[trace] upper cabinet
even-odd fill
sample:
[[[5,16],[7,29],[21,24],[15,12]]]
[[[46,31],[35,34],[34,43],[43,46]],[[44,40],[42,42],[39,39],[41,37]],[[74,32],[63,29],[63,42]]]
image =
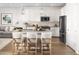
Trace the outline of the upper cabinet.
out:
[[[53,20],[58,20],[59,18],[60,12],[60,8],[52,7],[28,7],[30,8],[26,8],[25,15],[27,16],[25,16],[28,22],[29,21],[33,21],[40,22],[41,21],[41,17],[44,16],[50,17],[50,22],[55,21]]]
[[[30,15],[30,17],[29,17],[31,21],[40,21],[40,10],[38,9],[31,9],[29,13]]]
[[[28,22],[32,21],[35,22],[33,21],[39,22],[40,20],[40,9],[37,7],[29,7],[28,9],[27,7],[25,12],[26,18]]]
[[[56,20],[58,21],[59,20],[60,12],[60,8],[52,7],[40,7],[40,16],[45,16],[50,17],[50,22],[52,22]]]

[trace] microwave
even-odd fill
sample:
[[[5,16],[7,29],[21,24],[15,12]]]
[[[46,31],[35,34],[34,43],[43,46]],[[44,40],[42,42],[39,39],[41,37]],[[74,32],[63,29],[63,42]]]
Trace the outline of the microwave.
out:
[[[46,16],[41,16],[41,21],[50,21],[50,17]]]

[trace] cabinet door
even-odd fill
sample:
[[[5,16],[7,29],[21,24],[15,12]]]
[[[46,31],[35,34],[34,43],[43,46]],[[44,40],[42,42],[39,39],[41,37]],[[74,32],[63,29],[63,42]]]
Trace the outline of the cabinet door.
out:
[[[52,36],[56,35],[55,34],[54,26],[53,28],[52,26],[50,30],[52,31]]]
[[[32,21],[35,22],[33,21],[37,22],[40,21],[40,13],[39,9],[34,8],[36,9],[32,8],[34,9],[29,9],[29,20],[27,21]]]
[[[58,36],[59,38],[59,28],[57,27],[58,28],[53,27],[52,29],[51,27],[52,32],[52,36]]]
[[[14,32],[12,33],[13,37],[14,38],[21,38],[21,32]]]
[[[55,28],[54,27],[54,31],[56,32],[54,32],[56,37],[57,35],[59,38],[59,27]]]

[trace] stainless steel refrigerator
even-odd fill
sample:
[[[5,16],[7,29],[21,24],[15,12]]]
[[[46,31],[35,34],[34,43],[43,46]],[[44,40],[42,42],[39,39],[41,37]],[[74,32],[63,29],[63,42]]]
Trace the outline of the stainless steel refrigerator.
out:
[[[64,43],[65,45],[66,41],[66,16],[60,16],[59,19],[59,29],[60,37],[60,41]]]

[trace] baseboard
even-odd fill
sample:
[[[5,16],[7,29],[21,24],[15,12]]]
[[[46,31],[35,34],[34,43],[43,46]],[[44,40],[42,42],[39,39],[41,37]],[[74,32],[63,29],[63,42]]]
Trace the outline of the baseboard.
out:
[[[71,47],[68,45],[66,46],[68,47],[75,52],[75,50]]]
[[[59,36],[52,36],[52,38],[59,38]]]
[[[77,51],[71,47],[67,44],[66,44],[69,48],[73,50],[75,53],[79,55],[79,51]]]

